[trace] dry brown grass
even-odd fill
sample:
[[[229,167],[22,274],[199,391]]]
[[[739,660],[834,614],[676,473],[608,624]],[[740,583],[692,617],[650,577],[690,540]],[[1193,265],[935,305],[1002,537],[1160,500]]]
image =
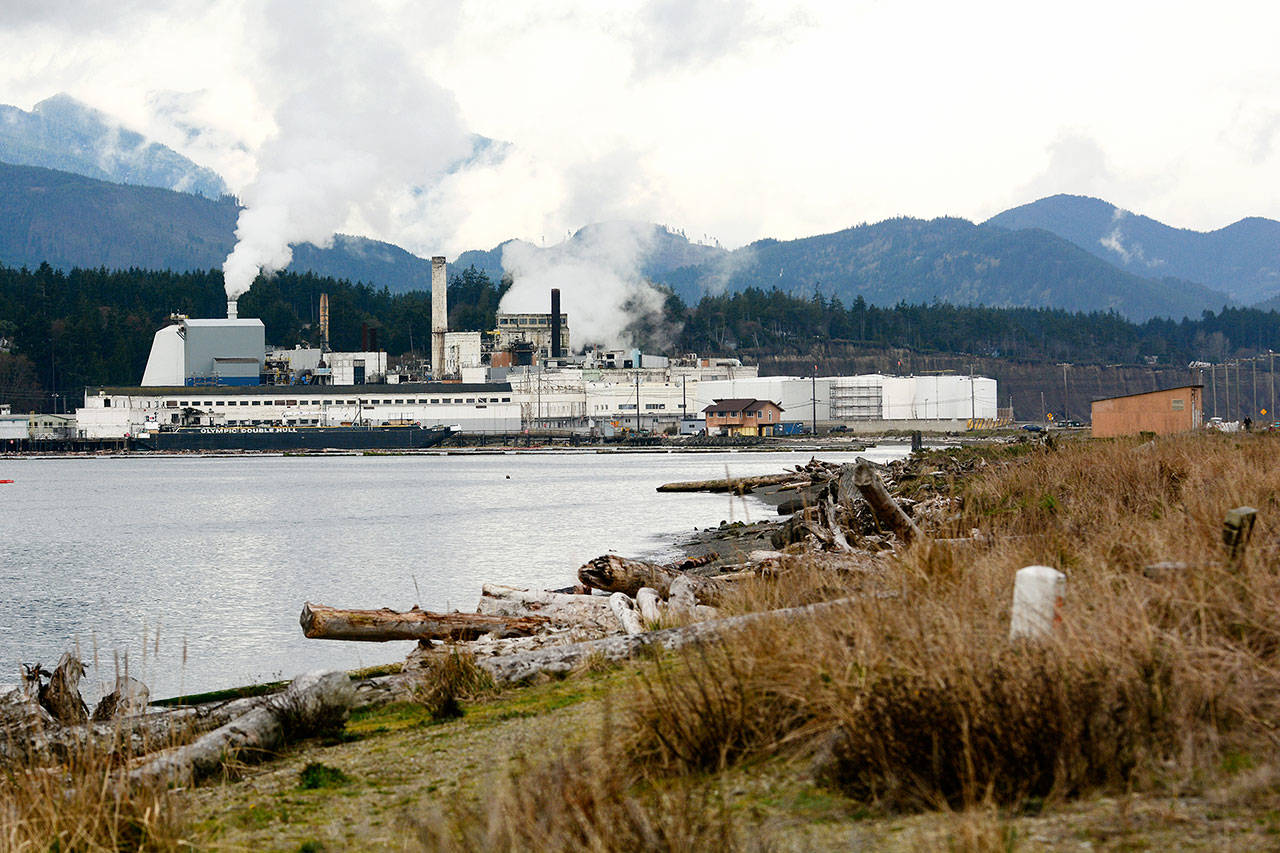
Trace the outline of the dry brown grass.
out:
[[[6,763],[0,770],[0,851],[100,851],[173,850],[183,847],[184,817],[167,791],[122,784],[117,775],[123,768],[123,757],[99,745],[90,743],[58,756],[32,755]]]
[[[627,771],[618,757],[604,758],[601,751],[581,748],[559,758],[540,760],[514,772],[485,807],[438,809],[433,813],[407,822],[417,842],[427,851],[545,851],[549,853],[657,851],[723,850],[745,849],[740,832],[717,790],[707,785],[678,783],[660,788]]]
[[[834,757],[825,775],[844,793],[885,806],[926,807],[1071,796],[1092,790],[1192,786],[1229,751],[1272,754],[1280,688],[1276,667],[1280,624],[1276,505],[1280,496],[1280,437],[1196,436],[1166,439],[1142,446],[1134,442],[1073,443],[997,465],[964,486],[962,510],[945,536],[977,527],[1000,543],[983,551],[917,547],[903,554],[889,576],[898,598],[863,596],[846,608],[733,638],[720,648],[691,653],[649,681],[634,721],[630,753],[634,762],[675,772],[705,771],[781,749],[805,750],[825,738]],[[1011,643],[1007,638],[1013,574],[1031,563],[1051,565],[1069,574],[1066,620],[1051,641],[1039,644]],[[1223,514],[1244,503],[1261,511],[1251,550],[1238,572],[1226,567],[1220,538]],[[1156,561],[1180,561],[1190,567],[1152,579],[1142,568]],[[805,584],[802,574],[785,582]]]

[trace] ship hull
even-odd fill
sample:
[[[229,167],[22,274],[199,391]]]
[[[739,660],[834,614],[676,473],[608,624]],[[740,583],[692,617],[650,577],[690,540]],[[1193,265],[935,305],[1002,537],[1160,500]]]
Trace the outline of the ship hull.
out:
[[[132,442],[136,448],[160,451],[253,451],[402,450],[426,449],[439,445],[453,433],[448,427],[394,426],[356,427],[264,427],[194,427],[137,435]]]

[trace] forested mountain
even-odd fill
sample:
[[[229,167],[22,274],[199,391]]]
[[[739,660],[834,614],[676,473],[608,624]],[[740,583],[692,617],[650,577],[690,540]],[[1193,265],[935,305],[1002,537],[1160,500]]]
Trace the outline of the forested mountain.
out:
[[[951,218],[930,220],[899,218],[824,235],[788,241],[761,240],[708,265],[677,270],[661,279],[686,299],[701,292],[759,287],[801,296],[820,294],[850,302],[860,296],[875,305],[944,302],[957,305],[1060,308],[1072,311],[1116,311],[1136,321],[1158,316],[1179,318],[1222,306],[1229,301],[1224,294],[1190,282],[1167,280],[1156,281],[1122,271],[1052,234],[1037,230],[1010,231]]]
[[[1246,218],[1210,233],[1174,228],[1158,221],[1123,210],[1107,202],[1083,196],[1057,195],[1002,212],[983,224],[1014,230],[1042,229],[1062,237],[1089,252],[1132,273],[1153,278],[1173,277],[1197,282],[1225,292],[1240,303],[1251,304],[1280,295],[1280,222],[1257,217]]]
[[[35,267],[45,262],[58,269],[105,267],[109,269],[139,268],[181,271],[219,269],[232,248],[238,207],[229,196],[213,201],[198,196],[155,188],[121,185],[54,170],[0,163],[0,264]],[[357,280],[399,291],[430,287],[430,263],[394,245],[364,238],[339,235],[328,250],[307,244],[297,245],[289,270]]]
[[[930,221],[902,218],[786,242],[766,239],[734,251],[693,243],[677,232],[653,224],[618,222],[585,226],[561,243],[543,249],[524,242],[519,254],[550,262],[587,258],[620,264],[694,302],[707,293],[736,292],[751,287],[809,297],[816,293],[850,303],[858,297],[873,305],[944,302],[959,305],[1060,308],[1071,311],[1116,311],[1132,319],[1193,316],[1231,303],[1225,294],[1185,280],[1152,278],[1128,273],[1060,237],[1040,229],[1011,230],[947,217]],[[212,201],[184,193],[109,183],[51,170],[0,164],[0,264],[34,267],[46,261],[56,268],[89,267],[206,270],[220,267],[232,246],[237,207],[230,197]],[[290,271],[308,271],[389,288],[394,293],[430,286],[430,262],[390,244],[354,237],[339,237],[330,249],[299,245]],[[486,252],[465,252],[453,264],[464,268],[474,265],[495,281],[503,276],[502,259],[509,242]],[[1263,219],[1239,224],[1241,229],[1269,227]]]
[[[116,183],[155,187],[197,194],[215,200],[228,192],[225,184],[216,172],[200,166],[174,151],[120,125],[111,118],[65,94],[59,94],[40,102],[29,112],[7,105],[0,105],[0,161],[17,165],[40,166]]]

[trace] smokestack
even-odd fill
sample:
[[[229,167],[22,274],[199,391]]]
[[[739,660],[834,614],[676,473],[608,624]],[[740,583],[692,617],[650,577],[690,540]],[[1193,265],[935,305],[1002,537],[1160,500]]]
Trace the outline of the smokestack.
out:
[[[233,299],[229,299],[227,303],[227,319],[233,320],[238,319],[237,300]]]
[[[327,293],[320,294],[320,323],[323,347],[327,349],[329,344],[329,302]]]
[[[561,346],[561,325],[560,292],[559,288],[552,288],[551,293],[551,341],[550,354],[553,359],[560,359],[563,354]]]
[[[431,363],[433,376],[437,381],[443,377],[445,358],[445,334],[448,330],[447,307],[447,281],[446,258],[442,256],[432,256],[432,285],[431,289],[432,301],[432,350]]]

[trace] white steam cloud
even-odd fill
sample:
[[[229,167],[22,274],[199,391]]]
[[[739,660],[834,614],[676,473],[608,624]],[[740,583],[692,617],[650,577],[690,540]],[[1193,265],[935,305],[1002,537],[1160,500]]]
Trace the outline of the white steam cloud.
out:
[[[503,249],[502,266],[513,275],[513,285],[501,301],[500,310],[505,313],[548,313],[551,288],[561,289],[561,310],[567,314],[574,348],[596,344],[617,348],[633,344],[626,328],[637,320],[660,317],[665,295],[640,275],[642,258],[653,241],[653,226],[636,223],[611,222],[584,229],[562,244],[546,251],[520,241],[511,243]]]
[[[275,119],[276,131],[257,152],[258,175],[240,191],[243,208],[236,229],[237,243],[224,264],[225,289],[230,300],[247,291],[259,271],[275,271],[287,266],[292,257],[291,243],[308,242],[327,247],[339,229],[377,226],[402,198],[469,154],[470,143],[453,96],[426,76],[387,32],[375,33],[367,27],[358,7],[333,0],[321,3],[275,0],[260,6],[265,87],[269,87],[267,105]]]

